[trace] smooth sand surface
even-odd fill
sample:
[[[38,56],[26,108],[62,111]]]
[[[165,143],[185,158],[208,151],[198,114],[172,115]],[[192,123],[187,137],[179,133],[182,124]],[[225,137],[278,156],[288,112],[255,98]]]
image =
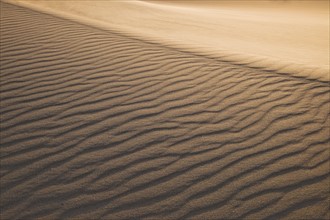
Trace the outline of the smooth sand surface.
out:
[[[330,178],[329,143],[330,88],[328,82],[295,75],[283,74],[274,70],[264,70],[230,62],[225,59],[206,56],[108,30],[98,28],[15,5],[1,2],[0,111],[1,122],[0,157],[0,219],[7,219],[235,219],[329,219]]]

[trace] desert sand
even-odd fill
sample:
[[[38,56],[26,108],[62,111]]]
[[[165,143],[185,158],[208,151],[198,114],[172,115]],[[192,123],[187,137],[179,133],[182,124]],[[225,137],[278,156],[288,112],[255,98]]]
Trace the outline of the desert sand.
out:
[[[324,19],[329,12],[318,4],[294,5],[275,7],[249,4],[229,5],[160,1],[98,1],[92,4],[86,1],[67,1],[62,5],[57,1],[1,1],[0,109],[1,125],[0,154],[0,219],[226,219],[329,219],[330,191],[330,105],[328,36],[329,24]],[[252,18],[246,25],[236,14],[243,11],[242,18]],[[237,23],[237,31],[251,30],[250,34],[238,35],[234,30]],[[310,18],[301,24],[302,11]],[[280,22],[277,16],[286,16],[292,19]],[[259,16],[268,17],[258,27]],[[202,27],[222,27],[201,32]],[[170,26],[168,18],[179,21]],[[218,16],[227,20],[212,19],[208,16]],[[109,4],[111,9],[109,15],[104,14]],[[89,10],[87,4],[96,6]]]
[[[329,81],[329,1],[215,1],[205,0],[201,1],[177,0],[146,1],[126,0],[102,1],[82,1],[68,0],[64,1],[52,0],[16,0],[15,2],[59,15],[78,21],[85,21],[94,26],[99,25],[103,28],[107,28],[146,40],[168,45],[178,48],[193,50],[211,55],[215,55],[223,60],[279,72],[321,79]]]

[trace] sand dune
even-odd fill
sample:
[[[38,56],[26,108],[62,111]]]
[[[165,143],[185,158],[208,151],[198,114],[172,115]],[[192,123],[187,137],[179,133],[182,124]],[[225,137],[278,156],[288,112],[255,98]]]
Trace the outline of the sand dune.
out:
[[[1,134],[0,213],[1,219],[228,219],[329,219],[329,152],[329,135],[330,91],[328,82],[263,70],[158,44],[113,31],[104,30],[7,3],[1,3],[1,80],[0,84],[1,100]]]
[[[251,66],[279,72],[329,81],[329,47],[329,1],[211,1],[192,1],[188,0],[180,1],[175,0],[153,1],[126,0],[112,1],[82,1],[68,0],[64,1],[50,0],[14,0],[21,4],[51,13],[57,14],[80,21],[89,22],[93,25],[99,24],[103,27],[137,36],[164,44],[170,44],[171,46],[198,49],[198,53],[206,52],[219,56],[224,60]]]

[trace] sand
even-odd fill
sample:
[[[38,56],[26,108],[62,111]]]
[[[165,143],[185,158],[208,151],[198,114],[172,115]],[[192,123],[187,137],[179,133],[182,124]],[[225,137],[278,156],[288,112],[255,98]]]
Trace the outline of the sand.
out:
[[[271,66],[266,70],[268,62],[258,69],[243,60],[229,61],[224,57],[196,52],[148,40],[150,36],[139,38],[129,34],[57,16],[12,4],[1,2],[0,111],[1,122],[0,157],[0,219],[220,219],[329,219],[330,179],[330,137],[329,133],[330,97],[329,82],[323,77],[313,78],[313,70],[306,69],[304,74],[281,72]]]
[[[50,11],[71,17],[79,21],[87,18],[96,24],[100,23],[112,29],[145,39],[147,38],[156,40],[162,44],[166,43],[179,47],[194,48],[221,56],[222,60],[233,61],[240,63],[249,64],[253,67],[261,67],[286,73],[305,76],[309,73],[314,72],[314,78],[320,78],[329,81],[330,40],[329,31],[329,1],[212,1],[173,1],[169,0],[159,1],[136,1],[132,0],[104,1],[82,1],[68,0],[64,1],[50,0],[16,0],[19,3],[43,9],[48,13]],[[306,69],[313,69],[305,72]]]

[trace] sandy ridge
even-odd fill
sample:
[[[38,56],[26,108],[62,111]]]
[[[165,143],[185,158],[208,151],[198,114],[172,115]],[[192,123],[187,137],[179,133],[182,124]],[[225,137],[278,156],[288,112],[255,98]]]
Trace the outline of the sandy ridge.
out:
[[[139,34],[136,32],[122,29],[118,26],[86,16],[67,12],[43,6],[44,5],[32,4],[28,2],[9,0],[3,0],[6,2],[27,7],[34,10],[55,16],[62,17],[86,25],[93,27],[97,27],[105,30],[114,31],[121,34],[126,37],[146,41],[150,43],[152,42],[173,49],[190,53],[194,53],[195,55],[199,55],[224,62],[228,62],[232,64],[241,65],[255,69],[260,69],[267,72],[274,72],[281,74],[290,75],[325,82],[329,82],[330,78],[329,66],[314,66],[301,63],[289,62],[284,59],[280,59],[243,53],[234,53],[228,50],[224,50],[214,49],[196,44],[188,43],[190,44],[183,44],[183,42],[177,42],[173,40],[161,38],[154,35],[150,36],[146,34]]]
[[[5,3],[1,3],[1,104],[1,159],[1,196],[0,200],[1,218],[8,219],[39,218],[89,218],[120,219],[138,218],[153,219],[157,218],[176,219],[224,218],[269,219],[310,217],[324,219],[329,218],[329,97],[330,91],[327,83],[316,80],[309,80],[245,67],[147,42],[87,26]]]

